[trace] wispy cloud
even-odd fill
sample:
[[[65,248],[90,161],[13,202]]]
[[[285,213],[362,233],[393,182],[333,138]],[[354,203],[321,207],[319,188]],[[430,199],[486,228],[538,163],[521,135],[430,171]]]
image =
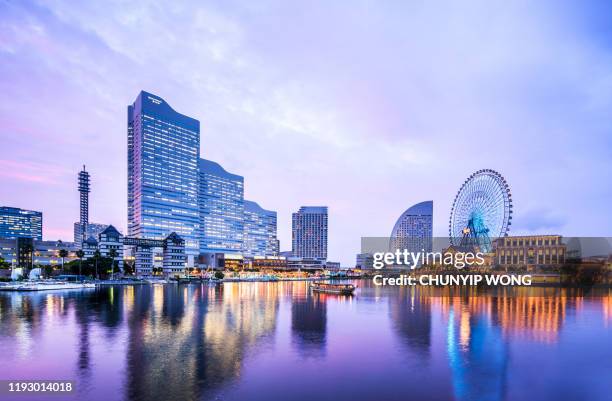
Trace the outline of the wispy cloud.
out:
[[[584,234],[602,234],[612,223],[607,204],[612,193],[606,171],[611,171],[612,125],[611,119],[612,51],[601,16],[612,13],[601,4],[513,3],[472,2],[453,5],[446,2],[352,3],[309,2],[297,5],[279,1],[255,2],[184,2],[161,5],[158,1],[118,2],[3,2],[0,6],[0,134],[7,144],[2,150],[3,159],[30,160],[64,170],[45,172],[26,166],[2,166],[2,183],[18,179],[32,184],[8,195],[10,203],[17,204],[43,181],[56,183],[44,199],[60,199],[46,213],[45,224],[54,232],[68,231],[75,215],[74,176],[84,162],[93,174],[92,209],[95,218],[125,227],[125,108],[142,88],[161,95],[177,110],[202,120],[202,155],[221,162],[228,170],[245,175],[247,196],[279,212],[279,232],[283,249],[290,247],[290,213],[304,203],[330,205],[330,254],[348,264],[358,249],[360,235],[387,235],[397,216],[411,204],[433,198],[435,233],[444,236],[452,198],[459,185],[473,170],[488,167],[497,169],[510,181],[517,211],[537,210],[524,213],[526,230],[567,230]]]

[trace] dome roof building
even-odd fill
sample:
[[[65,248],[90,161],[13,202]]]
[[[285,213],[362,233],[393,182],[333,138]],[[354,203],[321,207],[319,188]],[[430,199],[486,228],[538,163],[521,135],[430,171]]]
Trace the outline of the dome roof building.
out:
[[[433,212],[433,201],[425,201],[412,206],[402,213],[396,222],[391,233],[390,246],[392,252],[398,249],[403,251],[405,248],[410,252],[432,252]]]

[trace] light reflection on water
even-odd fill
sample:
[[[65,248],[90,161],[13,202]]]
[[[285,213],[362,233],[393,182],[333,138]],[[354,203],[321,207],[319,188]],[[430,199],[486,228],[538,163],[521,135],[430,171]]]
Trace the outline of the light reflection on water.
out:
[[[310,293],[305,282],[253,283],[227,283],[221,286],[195,285],[116,286],[93,291],[0,294],[0,379],[42,379],[75,380],[78,393],[71,399],[112,400],[286,399],[291,400],[393,400],[416,399],[447,400],[610,399],[612,370],[612,296],[609,290],[522,289],[492,293],[480,290],[449,294],[433,288],[379,288],[363,280],[355,297],[341,297]]]

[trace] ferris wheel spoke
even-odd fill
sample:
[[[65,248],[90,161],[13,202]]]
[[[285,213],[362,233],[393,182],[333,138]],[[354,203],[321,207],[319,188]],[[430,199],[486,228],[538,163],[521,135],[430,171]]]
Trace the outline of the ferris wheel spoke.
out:
[[[463,231],[470,223],[470,219],[478,217],[479,221],[471,223],[482,225],[484,230],[488,230],[487,237],[492,238],[506,235],[509,229],[509,221],[511,213],[511,201],[509,188],[501,175],[494,170],[480,170],[469,177],[460,188],[454,200],[449,221],[449,234],[452,240],[463,235]]]

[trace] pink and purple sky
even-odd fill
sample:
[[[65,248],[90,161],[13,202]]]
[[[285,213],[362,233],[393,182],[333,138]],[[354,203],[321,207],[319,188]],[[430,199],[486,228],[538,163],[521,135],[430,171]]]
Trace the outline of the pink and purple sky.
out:
[[[182,3],[149,1],[68,2],[48,1],[0,1],[0,204],[43,211],[45,239],[72,240],[72,223],[78,219],[77,172],[85,163],[92,176],[90,220],[126,229],[126,108],[142,89],[158,94],[180,112],[201,120],[201,156],[219,162],[229,171],[245,176],[245,197],[278,212],[281,250],[290,250],[291,213],[303,205],[329,205],[329,259],[352,265],[362,236],[388,236],[398,215],[414,203],[434,199],[434,235],[446,236],[451,202],[462,181],[477,169],[494,168],[507,178],[513,193],[515,216],[511,232],[598,236],[610,236],[612,183],[612,6],[603,2],[447,2],[425,1],[393,2],[246,2]]]

